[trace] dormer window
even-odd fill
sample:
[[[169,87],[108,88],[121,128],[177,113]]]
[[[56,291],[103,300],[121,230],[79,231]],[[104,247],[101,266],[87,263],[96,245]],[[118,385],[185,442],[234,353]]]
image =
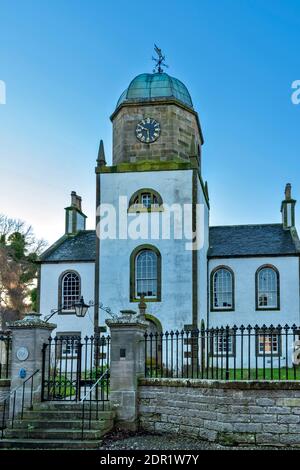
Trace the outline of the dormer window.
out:
[[[159,211],[163,210],[163,202],[161,197],[156,191],[148,189],[144,189],[136,192],[131,198],[129,203],[129,207],[128,212],[146,212]]]

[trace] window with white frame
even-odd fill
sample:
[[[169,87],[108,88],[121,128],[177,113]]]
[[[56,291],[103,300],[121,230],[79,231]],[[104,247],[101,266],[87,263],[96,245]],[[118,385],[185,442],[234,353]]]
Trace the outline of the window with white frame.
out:
[[[157,268],[157,255],[154,251],[148,250],[143,250],[137,255],[136,260],[136,265],[135,269],[136,277],[136,298],[140,298],[143,294],[147,298],[153,298],[157,297],[157,285],[158,281],[157,276],[158,269]]]
[[[267,333],[265,334],[259,334],[258,339],[258,355],[278,355],[279,353],[279,338],[277,334],[273,334]]]
[[[212,309],[233,309],[233,298],[234,294],[233,289],[233,273],[229,269],[225,268],[219,268],[213,273],[212,280]]]
[[[77,333],[57,333],[58,343],[57,342],[57,347],[58,357],[66,358],[77,357],[78,353],[78,346],[80,342],[80,333],[75,332]]]
[[[62,282],[62,296],[61,303],[63,311],[74,311],[74,304],[79,301],[80,297],[80,278],[78,274],[74,272],[69,272],[63,275]]]
[[[226,355],[228,352],[229,356],[234,354],[233,339],[233,335],[228,335],[228,337],[224,331],[224,334],[215,334],[214,332],[213,353],[215,355]]]
[[[271,267],[265,267],[260,269],[257,273],[257,309],[279,308],[279,290],[278,292],[279,284],[279,276],[277,270]]]

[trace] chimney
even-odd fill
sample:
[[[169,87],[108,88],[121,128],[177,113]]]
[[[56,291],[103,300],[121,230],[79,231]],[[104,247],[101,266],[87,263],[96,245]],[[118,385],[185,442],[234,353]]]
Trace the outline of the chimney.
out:
[[[76,234],[78,231],[85,230],[86,226],[86,219],[87,217],[83,214],[82,209],[82,198],[78,195],[77,195],[75,191],[72,191],[71,196],[71,205],[65,208],[66,214],[66,221],[65,234]]]
[[[292,228],[295,227],[295,210],[296,200],[292,199],[292,188],[290,183],[287,183],[285,189],[285,198],[282,202],[281,206],[282,220],[283,228],[287,230]]]
[[[81,207],[82,199],[81,197],[77,195],[75,191],[72,191],[71,196],[71,206],[79,210],[80,212],[82,209]]]

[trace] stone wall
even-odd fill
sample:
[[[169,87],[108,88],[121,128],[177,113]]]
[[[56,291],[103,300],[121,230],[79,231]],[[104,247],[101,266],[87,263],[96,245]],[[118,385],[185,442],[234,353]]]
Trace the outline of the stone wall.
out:
[[[123,106],[113,119],[113,164],[135,162],[155,159],[165,161],[177,159],[185,161],[189,161],[190,156],[197,156],[198,152],[200,158],[201,146],[201,141],[199,125],[196,113],[176,104],[160,103],[140,105]],[[155,118],[161,125],[161,134],[158,140],[151,144],[142,143],[137,140],[135,131],[138,123],[146,117]]]
[[[140,428],[146,431],[152,431],[164,433],[178,433],[228,445],[246,445],[300,446],[300,382],[222,382],[195,380],[159,379],[142,379],[139,385],[139,408]]]

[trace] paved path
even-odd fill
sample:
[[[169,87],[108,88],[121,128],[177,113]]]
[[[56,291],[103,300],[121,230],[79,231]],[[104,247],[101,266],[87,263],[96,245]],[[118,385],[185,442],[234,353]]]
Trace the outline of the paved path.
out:
[[[188,437],[171,436],[166,434],[162,435],[156,435],[139,433],[135,434],[129,433],[114,433],[109,435],[104,439],[100,448],[102,450],[241,450],[241,447],[227,447]],[[249,446],[243,449],[250,449]],[[256,449],[262,449],[261,447]]]

